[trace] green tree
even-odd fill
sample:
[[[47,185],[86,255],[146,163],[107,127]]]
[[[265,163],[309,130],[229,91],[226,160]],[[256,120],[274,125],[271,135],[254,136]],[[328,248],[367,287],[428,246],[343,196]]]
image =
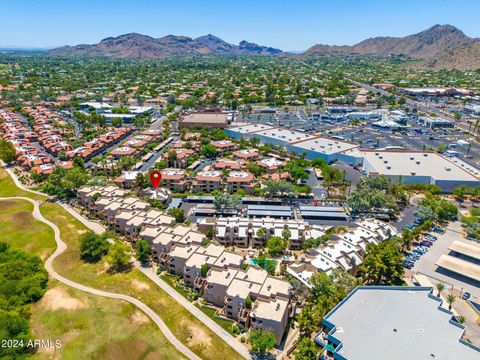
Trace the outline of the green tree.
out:
[[[175,222],[178,223],[184,223],[186,219],[184,209],[182,208],[170,208],[167,213],[171,216],[175,218]]]
[[[126,246],[119,242],[117,242],[110,247],[109,256],[109,260],[114,271],[123,271],[129,267],[130,263],[131,255]]]
[[[272,332],[261,329],[256,329],[250,332],[249,337],[249,341],[251,345],[253,352],[263,355],[270,351],[276,344],[276,340],[274,335]]]
[[[445,285],[442,283],[440,282],[436,284],[436,288],[438,292],[437,293],[437,297],[440,297],[441,292],[445,289]]]
[[[252,308],[252,302],[253,304],[251,297],[249,296],[247,296],[245,300],[245,308],[250,309]]]
[[[311,302],[307,302],[304,306],[301,312],[298,316],[298,322],[300,337],[305,338],[310,338],[312,333],[316,332],[320,329],[322,320],[325,314],[326,314],[326,310],[319,304]]]
[[[295,352],[295,360],[307,360],[318,359],[318,350],[313,340],[307,337],[303,337],[297,345]]]
[[[314,301],[317,301],[322,298],[332,298],[335,293],[335,287],[333,282],[331,278],[324,272],[317,272],[312,275],[308,280],[308,282],[311,286],[311,291]]]
[[[394,239],[390,239],[377,244],[367,244],[366,255],[360,268],[359,267],[361,275],[365,282],[376,285],[381,284],[385,284],[389,285],[394,284],[398,285],[402,283],[404,273],[403,262],[403,256],[399,249],[399,246]]]
[[[146,262],[148,260],[149,256],[151,253],[151,247],[147,240],[143,239],[140,239],[136,241],[135,246],[136,254],[136,258],[142,263]]]
[[[453,194],[455,198],[459,203],[460,204],[464,202],[465,198],[468,193],[468,187],[464,185],[462,185],[455,187],[453,190]]]
[[[122,125],[122,119],[120,118],[112,118],[111,123],[112,126],[115,127],[121,127]]]
[[[222,193],[220,194],[215,196],[214,201],[214,205],[217,211],[218,210],[233,209],[237,209],[240,204],[241,200],[241,196],[238,194],[228,194]]]
[[[446,300],[449,305],[449,309],[450,311],[452,307],[454,302],[456,301],[456,299],[455,295],[451,294],[447,295],[447,296]]]
[[[284,253],[287,247],[288,243],[288,242],[281,237],[272,237],[267,241],[267,246],[269,253],[271,256],[275,256]]]
[[[17,250],[11,250],[7,243],[0,243],[0,339],[6,339],[22,341],[26,344],[31,339],[28,318],[30,314],[30,304],[36,302],[41,299],[47,289],[48,275],[39,257]],[[0,359],[21,359],[26,358],[26,354],[30,349],[26,347],[10,347],[0,346]]]
[[[265,228],[261,227],[263,228],[259,228],[256,232],[256,235],[257,237],[262,239],[265,238],[266,234],[266,232]]]
[[[85,163],[83,158],[78,156],[75,156],[73,159],[73,165],[74,167],[78,167],[79,169],[84,170],[85,168]]]
[[[0,138],[0,159],[4,161],[4,162],[8,164],[13,162],[16,158],[16,151],[13,145],[8,141],[4,140]]]
[[[78,167],[74,167],[68,170],[57,167],[55,171],[48,176],[45,182],[44,191],[49,194],[57,196],[61,198],[66,198],[73,197],[77,189],[82,186],[86,184],[88,179],[88,175],[86,171]]]
[[[208,158],[215,157],[217,154],[217,150],[214,146],[210,144],[206,144],[201,147],[201,154],[204,156]]]
[[[208,273],[208,266],[205,262],[205,264],[202,264],[201,267],[200,275],[202,278],[206,278]]]
[[[137,188],[144,189],[148,188],[150,185],[149,179],[148,179],[147,175],[140,172],[136,175],[135,180],[135,185]]]
[[[422,221],[422,222],[427,221],[434,221],[438,219],[438,215],[435,212],[431,207],[420,205],[416,217]]]
[[[92,232],[89,232],[82,235],[80,239],[80,254],[81,258],[85,261],[92,262],[98,262],[102,257],[108,253],[109,246],[109,242],[105,236],[98,235]]]

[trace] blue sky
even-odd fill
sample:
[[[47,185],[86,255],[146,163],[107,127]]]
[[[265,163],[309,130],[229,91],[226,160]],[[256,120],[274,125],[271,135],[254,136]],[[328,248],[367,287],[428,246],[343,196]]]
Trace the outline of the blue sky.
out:
[[[0,22],[0,46],[47,47],[85,43],[95,43],[103,38],[131,32],[136,32],[156,37],[172,34],[194,37],[210,33],[236,44],[242,39],[287,50],[303,50],[317,43],[332,44],[353,44],[367,38],[380,35],[401,36],[418,32],[438,23],[455,25],[471,37],[480,37],[480,0],[291,0],[249,0],[227,1],[179,0],[175,1],[151,0],[106,0],[102,1],[80,0],[0,0],[1,17]]]

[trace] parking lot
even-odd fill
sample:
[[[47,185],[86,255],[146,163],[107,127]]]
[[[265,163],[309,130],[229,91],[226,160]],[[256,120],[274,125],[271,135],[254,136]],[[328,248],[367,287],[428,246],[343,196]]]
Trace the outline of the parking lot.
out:
[[[416,261],[414,266],[411,270],[415,273],[419,273],[425,275],[430,278],[431,282],[435,284],[442,281],[447,289],[452,286],[459,290],[467,291],[471,293],[473,298],[480,301],[480,288],[470,280],[459,275],[444,270],[435,265],[439,258],[444,254],[448,254],[448,248],[454,240],[461,240],[463,236],[461,233],[461,223],[457,221],[449,224],[444,234],[434,234],[438,238],[428,250],[426,253],[421,256],[419,260]]]
[[[409,150],[440,150],[447,156],[457,156],[473,166],[480,166],[480,146],[471,135],[459,129],[446,128],[428,129],[413,120],[408,122],[408,126],[400,131],[396,131],[375,127],[370,124],[375,121],[364,122],[357,126],[352,126],[350,121],[328,122],[320,120],[314,120],[307,115],[307,109],[286,110],[279,110],[275,113],[250,114],[244,117],[240,115],[237,121],[242,122],[264,123],[268,125],[284,127],[294,130],[304,131],[314,134],[339,137],[341,139],[359,143],[362,148],[370,149],[395,148],[403,148]],[[470,145],[457,144],[458,140],[466,140]]]

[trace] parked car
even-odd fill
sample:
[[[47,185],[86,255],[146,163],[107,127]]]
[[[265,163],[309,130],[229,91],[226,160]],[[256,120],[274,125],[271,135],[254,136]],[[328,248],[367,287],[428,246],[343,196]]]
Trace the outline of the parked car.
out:
[[[405,268],[412,269],[414,265],[414,263],[413,262],[405,261],[404,261],[403,265]]]
[[[427,235],[423,238],[428,241],[434,242],[438,239],[436,237],[429,235]]]
[[[445,233],[445,229],[441,227],[435,226],[437,227],[434,227],[432,231],[439,234],[443,234]]]
[[[418,247],[412,251],[418,253],[422,255],[426,253],[429,250],[425,247]]]
[[[414,230],[416,226],[412,224],[410,225],[404,226],[411,231],[413,231]]]
[[[415,253],[411,252],[413,253],[408,253],[407,252],[406,257],[411,258],[409,257],[416,259],[417,261],[420,257],[421,256],[417,253]]]
[[[471,297],[471,294],[468,292],[464,292],[462,296],[462,299],[467,300]]]
[[[426,240],[425,240],[421,242],[421,245],[425,246],[430,247],[433,245],[433,242]]]

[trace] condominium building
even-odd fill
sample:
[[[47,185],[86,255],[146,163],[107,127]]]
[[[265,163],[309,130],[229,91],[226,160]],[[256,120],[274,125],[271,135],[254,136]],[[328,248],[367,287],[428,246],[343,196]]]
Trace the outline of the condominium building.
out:
[[[254,218],[229,217],[225,218],[217,218],[214,227],[214,235],[216,240],[225,245],[232,245],[244,247],[252,246],[256,247],[264,246],[270,237],[274,236],[279,237],[283,237],[284,230],[289,230],[290,234],[289,241],[289,247],[293,249],[301,248],[303,242],[311,237],[318,237],[319,228],[315,226],[311,226],[302,220],[297,220],[291,219],[287,220],[268,218]]]
[[[182,192],[186,191],[187,185],[186,175],[184,171],[180,169],[170,168],[172,169],[165,169],[161,171],[162,176],[161,179],[161,186],[162,186],[174,191]]]
[[[221,188],[222,173],[219,171],[212,170],[210,171],[203,171],[199,172],[192,182],[191,186],[193,192],[206,192],[208,193]]]
[[[346,271],[354,274],[361,263],[366,253],[366,248],[368,244],[377,244],[397,234],[397,230],[391,225],[376,219],[367,219],[358,222],[340,233],[332,236],[330,240],[318,248],[308,250],[307,254],[302,254],[295,263],[288,266],[287,272],[308,286],[308,278],[315,272],[320,271],[330,274],[333,269],[340,268]]]
[[[258,161],[257,160],[257,164],[267,171],[269,173],[273,173],[277,172],[280,167],[283,166],[284,162],[276,158],[272,157],[267,157],[269,158],[264,158]]]
[[[260,155],[260,153],[255,149],[242,149],[244,150],[239,150],[232,153],[233,157],[240,160],[251,161],[257,159]]]
[[[227,176],[226,181],[227,187],[229,192],[235,192],[240,189],[244,190],[248,193],[251,193],[253,189],[257,184],[257,182],[253,174],[249,172],[245,171],[230,171],[229,175]]]

